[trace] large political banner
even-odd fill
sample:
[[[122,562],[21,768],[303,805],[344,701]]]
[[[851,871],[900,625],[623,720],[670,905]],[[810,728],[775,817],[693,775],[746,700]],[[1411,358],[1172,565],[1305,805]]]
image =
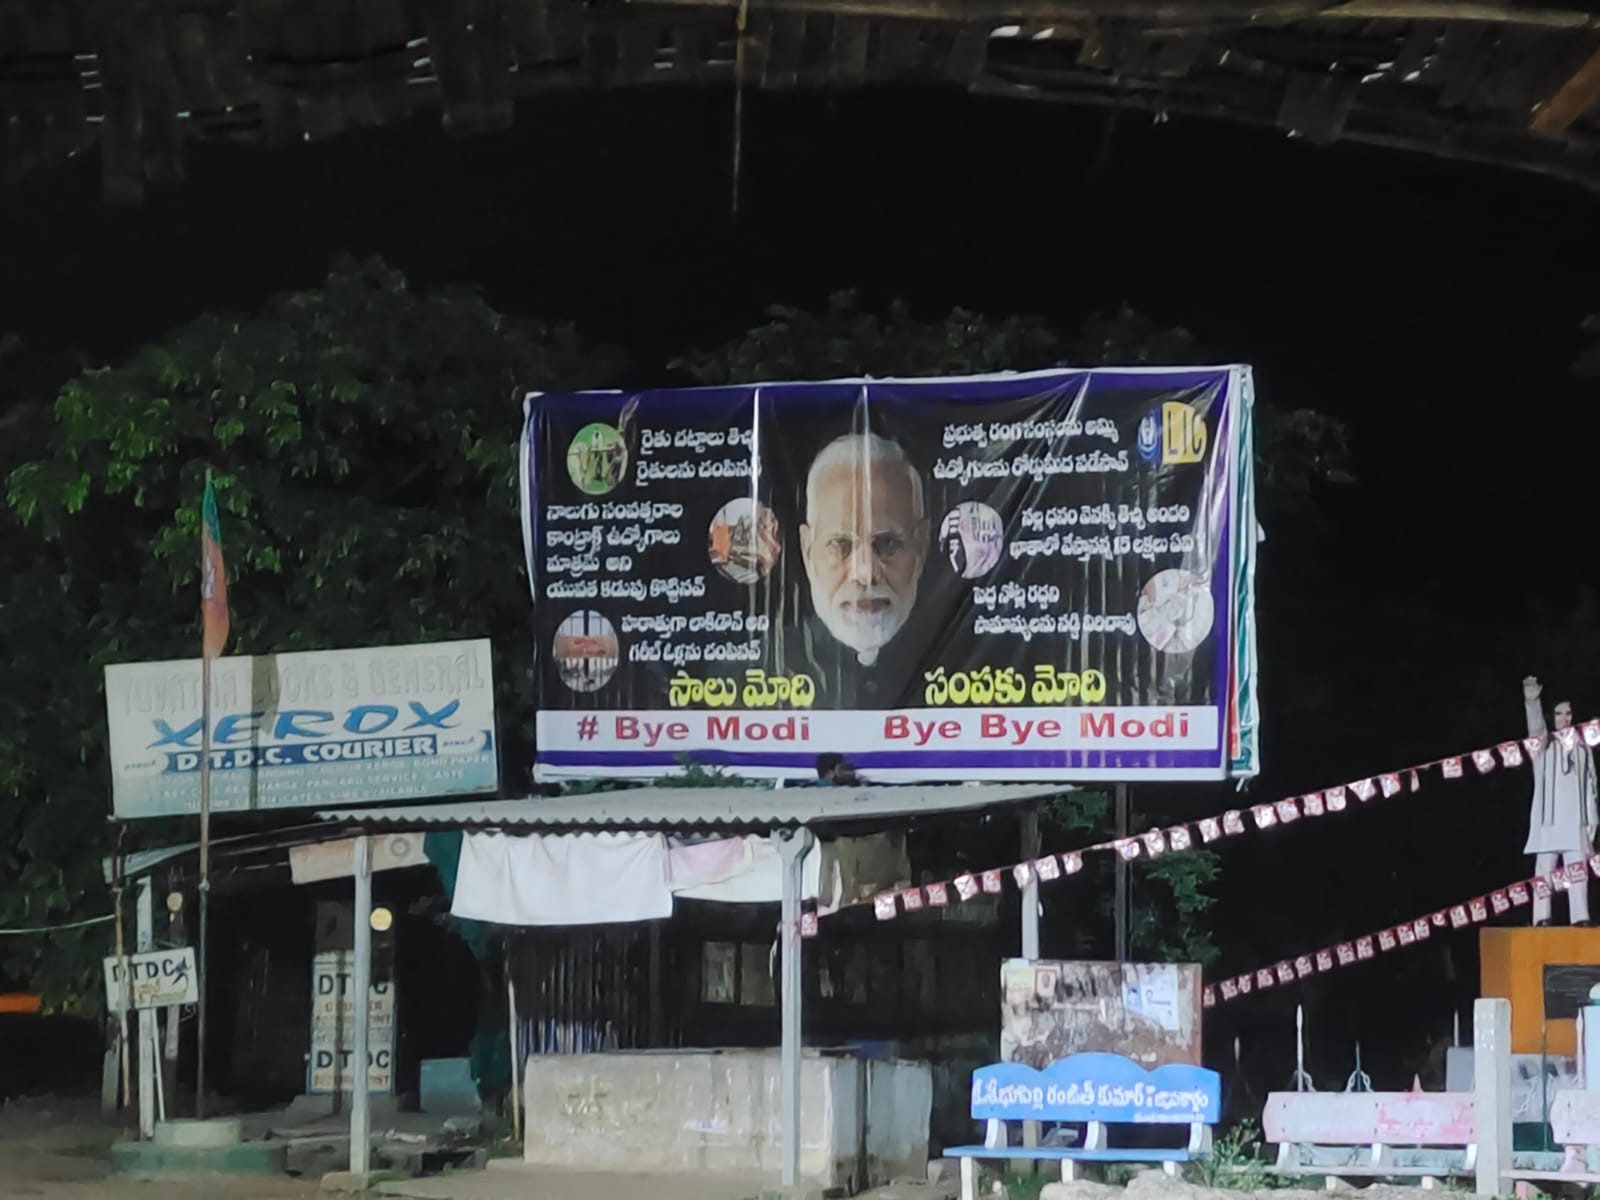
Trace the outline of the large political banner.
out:
[[[212,810],[220,813],[377,802],[498,791],[498,773],[490,642],[472,641],[217,659],[212,666],[209,797]],[[105,675],[111,781],[115,816],[126,819],[199,812],[203,736],[200,660],[108,665]]]
[[[1256,772],[1250,370],[1237,367],[1063,371],[950,379],[848,381],[616,393],[533,394],[527,399],[523,447],[525,539],[537,634],[537,776],[646,776],[679,770],[685,758],[751,775],[810,777],[819,753],[840,752],[872,779],[1052,780],[1215,779]]]

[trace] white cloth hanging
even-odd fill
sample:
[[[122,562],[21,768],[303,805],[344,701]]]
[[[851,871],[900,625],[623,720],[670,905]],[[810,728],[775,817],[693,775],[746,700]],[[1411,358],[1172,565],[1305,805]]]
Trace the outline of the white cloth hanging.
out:
[[[666,839],[655,833],[608,833],[514,837],[496,833],[463,835],[452,912],[457,917],[517,926],[606,924],[661,919],[673,913],[673,894],[669,885]]]

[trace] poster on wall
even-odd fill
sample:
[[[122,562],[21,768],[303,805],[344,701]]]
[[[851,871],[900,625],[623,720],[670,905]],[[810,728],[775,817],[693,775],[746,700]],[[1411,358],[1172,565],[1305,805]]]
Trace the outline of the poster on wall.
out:
[[[135,1010],[197,1004],[199,997],[195,953],[193,947],[180,947],[120,956],[106,956],[103,961],[108,1010],[115,1013],[124,1012],[124,1000]]]
[[[1168,1064],[1201,1065],[1202,968],[1195,964],[1145,964],[1013,959],[1001,964],[1001,1062],[1020,1062],[1038,1068],[1076,1053],[1101,1052],[1126,1056],[1149,1069]]]
[[[679,770],[684,758],[750,775],[809,777],[820,752],[842,752],[873,779],[1199,780],[1257,772],[1253,582],[1255,545],[1250,368],[1234,366],[1043,372],[966,378],[759,385],[628,393],[533,394],[528,398],[522,451],[524,534],[537,635],[537,776],[646,776]]]
[[[484,640],[217,659],[212,668],[210,807],[216,814],[496,792],[499,785],[490,643]],[[122,819],[198,813],[202,738],[200,660],[107,665],[105,683],[114,814]]]
[[[351,984],[353,977],[353,951],[326,951],[314,955],[311,1036],[307,1089],[310,1094],[349,1093],[355,1087],[355,1070],[352,1051],[356,1009]],[[370,984],[368,1009],[368,1089],[375,1093],[387,1093],[393,1090],[393,1059],[395,1036],[395,996],[392,982],[375,980]]]

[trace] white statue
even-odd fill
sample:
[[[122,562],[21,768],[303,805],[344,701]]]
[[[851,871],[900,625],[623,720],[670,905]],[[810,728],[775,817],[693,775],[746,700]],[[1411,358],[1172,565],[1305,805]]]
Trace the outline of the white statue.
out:
[[[1592,849],[1597,825],[1596,772],[1593,754],[1574,728],[1571,702],[1560,702],[1553,708],[1554,735],[1547,729],[1540,701],[1542,686],[1532,675],[1522,681],[1529,735],[1544,740],[1539,752],[1531,756],[1534,779],[1526,853],[1536,855],[1536,874],[1547,875],[1555,870],[1558,860],[1564,865],[1585,862]],[[1570,921],[1575,925],[1590,926],[1586,870],[1585,881],[1568,888]],[[1548,925],[1552,914],[1550,898],[1534,898],[1534,925]]]

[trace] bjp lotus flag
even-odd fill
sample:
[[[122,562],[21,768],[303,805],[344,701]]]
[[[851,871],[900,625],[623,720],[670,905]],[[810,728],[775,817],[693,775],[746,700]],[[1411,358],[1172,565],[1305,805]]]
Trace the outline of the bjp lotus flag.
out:
[[[201,590],[203,629],[203,655],[209,659],[219,656],[226,644],[230,628],[226,575],[222,551],[217,503],[211,473],[207,470],[202,511],[202,569]]]

